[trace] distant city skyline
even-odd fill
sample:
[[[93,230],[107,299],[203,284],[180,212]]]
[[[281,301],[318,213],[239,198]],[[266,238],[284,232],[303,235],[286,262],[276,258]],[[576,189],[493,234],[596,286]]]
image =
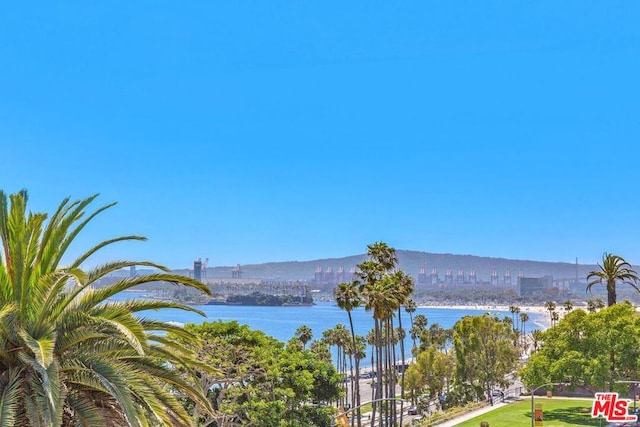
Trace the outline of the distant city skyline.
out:
[[[150,241],[116,245],[85,264],[89,267],[112,259],[152,260],[174,268],[190,268],[196,258],[209,258],[209,267],[342,257],[364,253],[368,244],[381,240],[398,249],[541,261],[595,264],[606,250],[640,265],[640,203],[637,196],[640,149],[640,25],[640,4],[589,2],[483,3],[465,2],[384,4],[323,2],[318,4],[283,2],[225,4],[197,1],[181,4],[111,2],[97,5],[74,1],[63,4],[6,4],[0,17],[0,91],[0,189],[10,193],[27,188],[31,210],[53,212],[64,196],[77,199],[101,193],[94,207],[119,202],[85,229],[71,255],[101,240],[125,234],[144,234]]]

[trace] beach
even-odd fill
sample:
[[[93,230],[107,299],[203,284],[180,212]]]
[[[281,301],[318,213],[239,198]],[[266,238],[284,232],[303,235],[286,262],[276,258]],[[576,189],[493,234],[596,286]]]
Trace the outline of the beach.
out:
[[[463,310],[478,310],[492,313],[499,312],[511,317],[510,306],[504,305],[483,305],[479,304],[459,305],[455,305],[419,304],[417,307],[425,309],[440,309]],[[533,314],[537,315],[534,323],[543,329],[548,329],[551,325],[551,321],[547,307],[540,305],[528,305],[524,306],[518,306],[521,313]],[[559,307],[555,310],[558,312],[560,318],[562,318],[566,312],[563,308]]]

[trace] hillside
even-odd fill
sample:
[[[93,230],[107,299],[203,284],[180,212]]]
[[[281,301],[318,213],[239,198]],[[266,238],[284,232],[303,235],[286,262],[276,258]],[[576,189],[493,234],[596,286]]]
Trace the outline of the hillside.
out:
[[[426,266],[426,274],[430,273],[432,268],[436,267],[439,275],[442,280],[447,269],[451,269],[454,276],[463,268],[466,276],[472,269],[476,270],[477,280],[489,282],[492,270],[496,269],[501,282],[506,270],[510,270],[514,284],[520,271],[527,277],[537,277],[545,275],[552,275],[556,278],[576,278],[576,264],[559,262],[543,262],[527,260],[516,260],[501,258],[482,257],[470,255],[441,254],[406,250],[398,250],[399,267],[411,276],[417,277],[424,262]],[[304,261],[272,262],[268,263],[241,265],[242,277],[278,280],[312,280],[317,267],[321,267],[324,272],[331,266],[335,273],[341,265],[346,272],[366,258],[365,254],[340,258],[332,258]],[[206,276],[212,278],[231,278],[234,266],[208,267]],[[596,269],[597,265],[588,265],[578,264],[578,277],[583,280],[588,272]],[[175,271],[184,274],[190,272],[186,269]]]

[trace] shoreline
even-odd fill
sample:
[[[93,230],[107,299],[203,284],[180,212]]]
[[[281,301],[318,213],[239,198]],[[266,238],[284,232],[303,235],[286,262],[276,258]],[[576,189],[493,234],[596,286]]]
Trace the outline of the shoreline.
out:
[[[417,308],[434,309],[448,309],[463,310],[468,309],[494,311],[504,311],[510,313],[509,308],[511,306],[501,305],[464,304],[449,304],[445,305],[429,304],[418,304]],[[548,314],[548,311],[545,306],[539,305],[529,305],[525,306],[518,306],[522,312],[541,314]]]
[[[507,316],[512,315],[507,305],[493,305],[471,304],[466,305],[454,304],[441,305],[429,304],[418,304],[417,307],[424,309],[440,309],[463,310],[481,310],[489,312],[503,312]],[[530,314],[543,315],[538,321],[533,323],[543,329],[548,329],[551,325],[551,321],[549,317],[549,312],[544,305],[528,305],[526,306],[519,306],[521,313],[526,313]],[[564,310],[558,310],[561,319],[565,315]]]

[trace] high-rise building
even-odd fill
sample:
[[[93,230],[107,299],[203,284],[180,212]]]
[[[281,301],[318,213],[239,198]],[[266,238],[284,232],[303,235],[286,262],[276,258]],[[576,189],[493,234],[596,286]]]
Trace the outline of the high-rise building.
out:
[[[546,275],[542,277],[518,277],[517,289],[517,293],[519,297],[527,295],[543,294],[549,289],[553,288],[553,276],[549,275]]]
[[[202,263],[201,259],[197,259],[199,260],[194,261],[194,276],[193,274],[194,279],[199,280],[199,282],[202,278]]]

